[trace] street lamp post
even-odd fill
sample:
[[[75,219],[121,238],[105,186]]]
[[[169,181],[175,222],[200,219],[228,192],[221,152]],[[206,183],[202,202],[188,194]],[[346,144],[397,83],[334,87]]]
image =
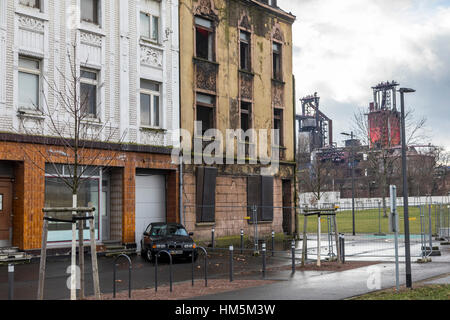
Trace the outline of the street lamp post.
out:
[[[401,121],[402,143],[402,164],[403,186],[403,199],[404,213],[405,251],[406,277],[406,288],[412,288],[411,260],[410,251],[410,240],[409,219],[408,196],[407,168],[407,159],[406,154],[407,148],[406,141],[405,114],[404,93],[411,93],[415,92],[415,89],[402,88],[399,90],[401,97]]]
[[[354,135],[353,130],[350,134],[346,133],[340,133],[343,135],[352,137],[351,138],[351,158],[352,178],[352,233],[354,237],[356,233],[355,220],[355,162],[354,147],[353,142],[354,144]]]

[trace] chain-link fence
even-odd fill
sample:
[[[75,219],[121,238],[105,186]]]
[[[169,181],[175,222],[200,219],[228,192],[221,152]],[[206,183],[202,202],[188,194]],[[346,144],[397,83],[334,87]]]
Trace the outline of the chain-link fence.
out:
[[[189,231],[195,231],[195,237],[204,245],[216,251],[227,250],[231,244],[238,252],[247,253],[260,251],[264,242],[271,255],[285,256],[290,251],[292,240],[296,240],[296,253],[301,254],[303,246],[303,236],[305,225],[305,209],[312,210],[306,207],[258,206],[219,205],[215,206],[205,206],[185,205],[183,209],[183,223]],[[307,258],[316,259],[319,245],[321,257],[332,259],[336,258],[337,253],[336,234],[343,234],[345,238],[345,256],[350,257],[393,257],[395,253],[395,242],[394,233],[390,225],[390,207],[384,208],[380,202],[374,205],[358,203],[353,214],[352,207],[336,207],[336,231],[331,216],[322,215],[308,216],[306,226]],[[412,257],[419,257],[430,256],[433,252],[433,248],[438,240],[450,240],[450,205],[443,203],[427,204],[409,206],[410,251]],[[404,256],[404,207],[398,207],[399,223],[399,242],[400,256]],[[320,241],[318,241],[318,230],[320,220]],[[329,205],[324,208],[334,208],[334,205]]]

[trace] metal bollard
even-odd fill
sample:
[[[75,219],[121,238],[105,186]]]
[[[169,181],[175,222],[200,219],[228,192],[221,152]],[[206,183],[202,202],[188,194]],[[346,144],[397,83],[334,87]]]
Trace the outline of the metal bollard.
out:
[[[13,264],[9,264],[8,267],[8,279],[9,287],[8,298],[9,300],[13,300],[14,298],[14,266]]]
[[[129,297],[131,300],[131,279],[132,267],[132,263],[130,257],[124,254],[122,254],[116,258],[114,262],[113,277],[113,298],[116,298],[116,275],[117,261],[121,258],[123,257],[127,259],[129,266],[129,277],[128,281],[129,285]]]
[[[233,282],[233,256],[234,248],[232,244],[229,248],[230,254],[230,282]]]
[[[292,273],[295,273],[296,272],[295,257],[295,241],[293,240],[291,245],[292,263]]]
[[[275,231],[272,231],[272,257],[274,257],[275,247]]]
[[[170,288],[170,292],[173,292],[173,272],[172,270],[173,260],[172,256],[168,251],[164,250],[162,251],[161,251],[155,255],[155,292],[157,292],[158,286],[158,279],[157,275],[158,265],[158,257],[160,257],[162,253],[164,253],[168,255],[170,263],[169,266],[169,276]]]
[[[241,254],[243,254],[244,244],[244,231],[245,230],[241,229],[240,234],[240,239],[241,243],[240,241],[241,247]]]
[[[266,243],[263,243],[262,246],[262,255],[263,267],[262,272],[264,280],[266,276]]]
[[[212,228],[211,235],[212,239],[211,237],[212,241],[212,247],[214,250],[215,246],[215,228]]]
[[[345,261],[345,238],[344,234],[340,234],[339,237],[340,245],[340,249],[341,261],[344,265]]]

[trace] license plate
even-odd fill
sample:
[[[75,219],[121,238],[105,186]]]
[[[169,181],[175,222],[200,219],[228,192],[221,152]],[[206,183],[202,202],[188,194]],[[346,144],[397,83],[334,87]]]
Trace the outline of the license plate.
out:
[[[170,253],[172,255],[179,255],[183,254],[183,251],[182,250],[178,250],[174,251],[176,250],[171,250]]]

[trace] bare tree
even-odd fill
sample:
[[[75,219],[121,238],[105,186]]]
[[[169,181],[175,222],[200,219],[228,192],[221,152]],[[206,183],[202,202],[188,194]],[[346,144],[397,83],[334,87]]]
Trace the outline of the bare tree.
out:
[[[97,73],[83,71],[82,67],[87,66],[89,61],[80,62],[78,57],[77,36],[74,41],[68,48],[66,53],[67,65],[61,68],[56,65],[56,70],[59,80],[43,78],[43,82],[48,92],[42,90],[41,94],[43,103],[42,107],[34,106],[34,113],[39,115],[40,120],[31,119],[24,114],[19,118],[21,119],[19,133],[27,135],[35,143],[22,147],[25,156],[37,169],[49,174],[48,170],[35,160],[37,155],[43,158],[52,171],[51,175],[58,178],[72,193],[72,208],[79,207],[79,189],[93,174],[93,170],[100,162],[102,166],[108,167],[113,160],[117,158],[117,151],[123,140],[118,128],[114,128],[110,120],[100,114],[101,101],[97,90],[103,86],[99,81]],[[76,232],[76,225],[72,223],[72,265],[75,265],[74,259]],[[95,81],[97,85],[87,85],[81,81],[82,77]],[[79,236],[81,240],[85,222],[79,222]],[[76,298],[76,291],[72,289],[71,299]],[[83,287],[83,267],[81,266],[81,284]],[[112,150],[115,143],[116,153]],[[76,213],[68,213],[64,218],[68,216]],[[83,299],[83,288],[80,294]],[[26,114],[26,110],[18,111]],[[82,240],[80,242],[80,251],[82,247]]]
[[[301,166],[298,173],[299,189],[301,193],[312,193],[312,198],[309,204],[314,205],[318,204],[322,199],[325,192],[328,192],[333,189],[333,184],[339,172],[338,166],[334,163],[332,158],[324,157],[318,152],[313,152],[311,162],[308,164]]]

